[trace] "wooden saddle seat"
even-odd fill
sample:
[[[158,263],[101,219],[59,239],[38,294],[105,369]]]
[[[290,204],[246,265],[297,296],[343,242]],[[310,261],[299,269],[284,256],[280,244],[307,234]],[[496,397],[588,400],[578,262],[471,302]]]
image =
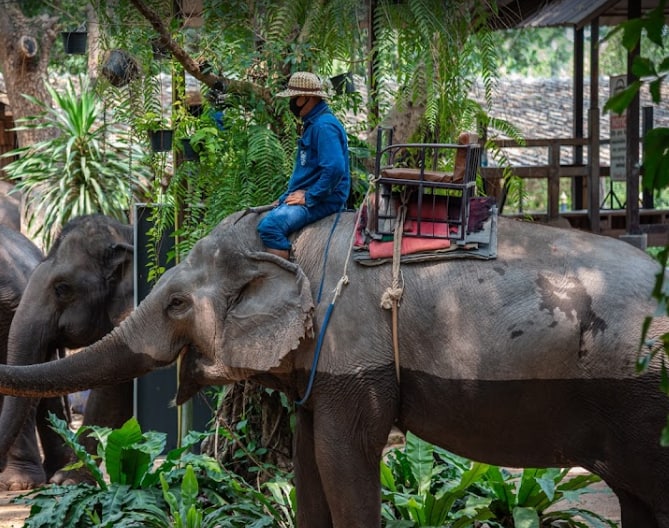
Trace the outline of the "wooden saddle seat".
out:
[[[422,143],[390,144],[377,152],[374,208],[371,214],[372,232],[378,237],[392,236],[397,217],[399,195],[416,204],[407,213],[406,222],[416,229],[404,229],[404,236],[443,238],[464,240],[469,210],[469,201],[475,191],[480,149],[477,134],[464,132],[459,135],[457,144]],[[454,168],[450,172],[449,165]]]
[[[423,167],[418,168],[406,167],[385,167],[381,168],[381,177],[393,179],[418,181],[458,183],[464,181],[467,165],[467,150],[463,148],[458,148],[455,154],[454,171],[450,172],[426,169]],[[473,133],[464,132],[459,135],[457,145],[474,145],[478,144],[478,135]]]

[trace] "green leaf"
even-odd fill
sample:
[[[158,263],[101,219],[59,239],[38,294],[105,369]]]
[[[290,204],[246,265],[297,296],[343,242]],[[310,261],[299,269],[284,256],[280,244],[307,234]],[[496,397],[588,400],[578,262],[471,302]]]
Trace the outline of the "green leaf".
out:
[[[513,510],[513,519],[515,528],[540,528],[540,521],[539,516],[536,510],[532,508],[516,507]]]
[[[636,56],[633,61],[632,68],[632,73],[640,78],[654,76],[657,74],[654,63],[649,58],[640,56]]]
[[[105,463],[110,480],[112,483],[127,484],[137,488],[149,467],[150,457],[145,453],[134,447],[144,439],[137,419],[132,416],[122,427],[111,432],[108,437],[107,441]]]
[[[648,86],[650,94],[651,94],[652,100],[655,104],[659,104],[661,101],[661,88],[664,81],[664,76],[654,80],[650,82]]]
[[[381,485],[389,490],[393,492],[397,491],[392,471],[388,465],[382,460],[380,463],[380,467]]]
[[[661,436],[660,443],[663,447],[669,447],[669,417],[667,417],[667,423],[663,429],[662,430]]]
[[[622,44],[628,51],[632,51],[640,41],[642,32],[644,28],[644,22],[640,19],[632,19],[622,24],[623,30]]]
[[[532,468],[525,468],[522,473],[520,483],[517,494],[517,506],[526,506],[529,501],[534,498],[535,494],[541,491],[536,479],[543,474],[544,470]]]
[[[666,23],[662,4],[665,2],[661,2],[660,5],[651,11],[644,20],[644,25],[646,30],[646,34],[649,40],[659,47],[663,47],[664,44],[663,39],[663,31]]]
[[[423,495],[429,492],[434,464],[433,451],[433,446],[419,438],[409,431],[406,436],[406,448],[407,458],[410,464],[412,473],[417,483],[417,487],[419,495]]]
[[[629,106],[641,87],[641,81],[637,80],[630,85],[628,87],[609,98],[605,104],[604,108],[604,112],[611,111],[618,114],[622,114]]]

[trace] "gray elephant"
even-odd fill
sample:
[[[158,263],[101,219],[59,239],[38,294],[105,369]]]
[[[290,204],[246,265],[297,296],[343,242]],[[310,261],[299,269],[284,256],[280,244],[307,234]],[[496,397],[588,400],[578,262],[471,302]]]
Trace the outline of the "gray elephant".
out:
[[[0,361],[4,363],[7,358],[7,342],[10,326],[15,312],[27,283],[32,272],[42,259],[42,254],[34,244],[17,230],[0,223]]]
[[[43,258],[41,251],[10,222],[10,227],[4,224],[4,219],[0,210],[0,362],[6,363],[8,336],[13,318],[31,274]],[[24,423],[17,433],[16,438],[12,445],[7,447],[6,456],[8,461],[5,472],[0,473],[0,489],[22,489],[25,482],[25,460],[35,458],[42,464],[37,444],[35,420]],[[49,428],[46,420],[40,420],[37,428],[44,456],[44,467],[46,471],[59,464],[61,468],[65,461],[62,440]],[[65,410],[62,398],[47,399],[40,400],[37,412],[40,417],[45,417],[49,411],[64,419]],[[12,405],[8,401],[5,406]]]
[[[35,268],[27,283],[14,315],[8,337],[7,363],[11,365],[42,363],[52,358],[56,350],[76,349],[95,342],[113,329],[133,308],[133,228],[102,215],[88,215],[75,218],[64,227],[46,258]],[[25,439],[34,428],[36,418],[31,401],[24,398],[6,398],[0,417],[0,466],[4,471],[0,478],[0,487],[11,489],[30,489],[50,478],[54,483],[66,483],[86,478],[83,473],[58,471],[72,461],[72,455],[62,447],[59,456],[46,459],[43,466],[34,436],[31,443]],[[132,414],[132,381],[124,382],[92,391],[88,398],[83,419],[85,423],[119,428]],[[11,457],[10,450],[17,437],[23,439],[20,456]],[[88,439],[89,449],[94,447],[93,439]],[[38,426],[46,419],[40,415]]]
[[[20,193],[14,191],[15,186],[11,183],[0,180],[0,225],[8,226],[16,231],[20,231],[21,226],[20,217],[20,208],[21,202]]]
[[[644,318],[655,311],[650,295],[659,266],[641,251],[615,239],[505,219],[499,219],[497,259],[488,261],[469,259],[409,264],[402,266],[403,290],[399,312],[399,381],[396,376],[391,315],[379,302],[392,284],[392,266],[368,267],[346,262],[354,230],[354,214],[343,213],[327,246],[336,219],[331,216],[304,229],[294,238],[295,263],[264,252],[256,231],[259,215],[238,213],[227,218],[196,244],[183,262],[166,272],[135,311],[105,338],[75,355],[48,364],[25,367],[0,367],[0,393],[28,396],[56,395],[137,377],[182,358],[177,403],[184,402],[204,386],[252,379],[283,391],[295,400],[304,400],[325,315],[329,314],[311,393],[297,408],[294,457],[299,527],[371,527],[380,525],[379,459],[393,425],[471,459],[511,467],[582,466],[602,476],[619,498],[625,528],[669,528],[669,451],[660,446],[659,437],[669,412],[669,403],[659,388],[661,376],[657,365],[641,376],[634,370]],[[317,291],[333,292],[345,282],[334,304],[328,297],[316,305]],[[651,327],[651,338],[669,330],[665,317]]]

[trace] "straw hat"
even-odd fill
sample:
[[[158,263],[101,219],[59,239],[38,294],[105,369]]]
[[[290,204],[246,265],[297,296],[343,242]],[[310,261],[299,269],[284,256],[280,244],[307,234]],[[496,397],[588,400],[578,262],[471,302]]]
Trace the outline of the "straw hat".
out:
[[[324,88],[322,82],[319,77],[312,73],[308,72],[295,72],[290,78],[286,89],[276,94],[276,97],[314,96],[326,99],[329,97]]]

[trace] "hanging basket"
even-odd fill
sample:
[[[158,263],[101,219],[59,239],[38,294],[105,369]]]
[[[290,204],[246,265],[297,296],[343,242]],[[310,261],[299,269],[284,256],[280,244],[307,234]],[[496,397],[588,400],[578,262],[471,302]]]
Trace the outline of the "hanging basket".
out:
[[[154,152],[166,152],[172,150],[172,145],[173,131],[168,129],[149,131],[149,136],[151,147]]]
[[[113,49],[108,52],[105,62],[102,68],[102,74],[113,86],[118,87],[124,86],[139,76],[139,67],[136,61],[130,54],[123,50],[117,49]]]
[[[199,161],[199,154],[194,150],[192,146],[189,138],[185,138],[181,140],[182,144],[183,152],[183,157],[184,161]]]
[[[63,40],[65,52],[68,54],[85,54],[87,49],[87,32],[83,31],[75,31],[73,32],[61,32]]]
[[[340,95],[344,93],[350,94],[355,92],[355,87],[353,79],[353,76],[351,72],[347,72],[336,76],[330,79],[332,85],[335,92]]]

